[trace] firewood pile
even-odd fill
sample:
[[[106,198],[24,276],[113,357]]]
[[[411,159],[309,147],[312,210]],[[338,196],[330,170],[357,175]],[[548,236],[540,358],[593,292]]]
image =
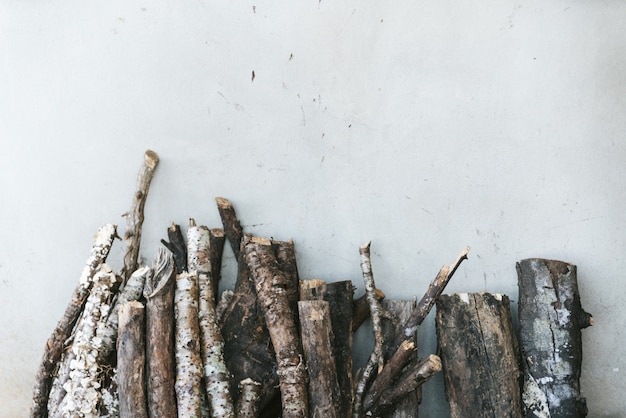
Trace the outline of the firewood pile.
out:
[[[578,383],[582,353],[579,330],[591,324],[591,316],[580,308],[575,265],[536,258],[517,263],[520,283],[521,353],[511,325],[509,301],[505,295],[475,294],[441,295],[470,250],[466,246],[452,263],[442,267],[420,300],[387,300],[375,283],[368,242],[358,249],[365,293],[356,299],[352,281],[328,283],[317,279],[302,280],[298,275],[294,243],[249,235],[244,231],[229,199],[215,199],[223,227],[210,229],[190,218],[185,234],[177,223],[167,228],[167,236],[150,265],[139,265],[139,254],[144,207],[159,156],[147,150],[127,220],[123,269],[115,273],[105,262],[117,236],[117,225],[107,224],[101,227],[64,314],[47,342],[36,380],[30,417],[301,417],[416,417],[422,384],[443,369],[452,417],[517,416],[585,416],[586,408]],[[436,303],[439,355],[417,358],[416,331]],[[375,345],[366,365],[353,374],[352,335],[369,317]],[[222,256],[227,239],[239,264],[234,289],[218,293]]]

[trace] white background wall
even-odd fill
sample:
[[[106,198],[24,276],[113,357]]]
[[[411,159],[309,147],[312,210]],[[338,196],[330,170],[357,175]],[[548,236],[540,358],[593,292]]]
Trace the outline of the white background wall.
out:
[[[189,216],[212,227],[220,226],[214,196],[231,198],[248,233],[295,240],[302,278],[352,279],[362,292],[357,246],[371,239],[376,283],[392,298],[419,297],[442,264],[451,262],[466,244],[472,247],[470,258],[459,270],[447,291],[501,291],[517,301],[516,261],[529,257],[554,258],[577,263],[583,304],[597,324],[583,333],[585,354],[582,383],[591,416],[625,417],[624,292],[625,205],[626,55],[625,2],[605,0],[550,1],[312,1],[237,2],[197,1],[4,1],[0,3],[0,229],[0,417],[27,416],[35,373],[45,341],[62,315],[99,225],[110,221],[125,226],[120,215],[129,208],[143,151],[152,148],[162,157],[148,200],[142,254],[150,261],[172,221],[185,225]],[[448,414],[441,376],[426,385],[420,417],[444,417]],[[422,355],[437,349],[432,314],[420,332]],[[232,284],[233,258],[226,254],[226,285]],[[361,333],[359,359],[369,354],[367,336]],[[110,263],[120,267],[122,246],[118,243]]]

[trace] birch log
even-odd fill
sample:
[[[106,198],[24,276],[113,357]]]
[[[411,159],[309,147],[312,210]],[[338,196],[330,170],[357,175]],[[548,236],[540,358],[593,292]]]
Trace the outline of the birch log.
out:
[[[81,274],[78,285],[73,292],[70,302],[66,308],[63,316],[45,345],[44,354],[35,379],[36,383],[33,392],[33,401],[30,412],[30,418],[46,418],[48,414],[48,403],[53,377],[63,353],[67,347],[67,343],[89,293],[93,278],[100,265],[105,262],[111,248],[113,240],[117,235],[116,226],[111,224],[106,224],[100,228],[95,237],[95,242]]]
[[[202,362],[200,352],[200,342],[198,318],[198,291],[197,274],[184,272],[176,276],[175,307],[176,331],[175,349],[176,367],[176,376],[175,389],[177,397],[178,413],[178,418],[198,418],[202,416]]]
[[[198,275],[199,293],[199,325],[201,341],[201,352],[204,374],[206,394],[212,418],[234,418],[234,406],[230,390],[229,373],[224,362],[224,342],[217,322],[213,284],[211,278],[210,231],[206,226],[196,226],[192,219],[187,232],[188,241],[188,267],[189,271]]]
[[[144,217],[144,209],[151,182],[157,165],[159,161],[158,155],[151,150],[147,150],[144,155],[144,161],[140,169],[138,176],[136,190],[134,194],[130,211],[126,214],[127,228],[124,237],[126,244],[126,249],[124,257],[124,266],[122,270],[122,276],[125,282],[138,267],[138,258],[141,240],[142,228]]]
[[[568,417],[583,417],[587,415],[586,399],[581,396],[580,383],[582,356],[582,345],[581,330],[593,324],[592,316],[584,311],[581,306],[577,277],[577,269],[575,265],[560,261],[534,258],[520,261],[517,265],[519,292],[520,339],[524,385],[522,399],[527,417],[551,418]]]
[[[101,398],[99,376],[100,370],[97,360],[102,341],[102,330],[105,326],[107,315],[110,309],[111,288],[115,285],[116,277],[108,265],[103,264],[93,278],[93,285],[91,289],[80,318],[76,326],[74,340],[71,348],[75,357],[70,366],[69,378],[64,387],[66,394],[59,406],[59,413],[65,418],[94,417],[98,415],[98,405]]]
[[[255,284],[259,302],[264,315],[276,356],[282,403],[283,418],[308,418],[308,397],[306,383],[306,375],[298,332],[289,305],[289,301],[285,293],[285,287],[289,286],[290,278],[280,271],[270,241],[266,239],[246,237],[242,245],[246,261]]]
[[[436,327],[439,350],[443,365],[445,386],[452,418],[494,418],[503,417],[518,418],[522,417],[519,363],[516,338],[513,330],[509,298],[505,295],[482,293],[463,293],[451,295],[441,295],[437,303]]]
[[[367,318],[368,319],[370,316],[369,305],[367,300],[367,296],[368,295],[364,294],[353,301],[353,307],[352,332],[356,332]],[[375,293],[375,298],[379,301],[381,301],[386,297],[382,290],[376,288]]]
[[[148,418],[145,382],[145,336],[144,332],[145,310],[143,303],[136,301],[132,301],[122,304],[119,308],[119,337],[117,341],[119,406],[120,418]]]
[[[248,378],[241,381],[239,385],[240,391],[239,401],[237,405],[236,414],[236,418],[256,418],[259,416],[260,396],[261,384]]]
[[[160,248],[152,266],[154,273],[146,282],[144,289],[144,294],[146,310],[146,385],[149,418],[176,418],[177,414],[175,386],[175,379],[176,373],[174,347],[175,336],[174,317],[175,267],[173,256]]]

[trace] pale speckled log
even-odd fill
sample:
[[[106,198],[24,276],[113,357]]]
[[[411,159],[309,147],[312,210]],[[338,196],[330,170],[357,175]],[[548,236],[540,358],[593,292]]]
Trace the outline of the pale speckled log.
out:
[[[522,362],[524,378],[523,401],[527,417],[549,418],[572,417],[583,417],[587,415],[586,400],[581,396],[580,381],[582,358],[582,343],[581,330],[593,324],[592,316],[582,309],[579,295],[576,266],[565,262],[535,258],[523,260],[517,263],[519,294],[520,343],[522,352]]]

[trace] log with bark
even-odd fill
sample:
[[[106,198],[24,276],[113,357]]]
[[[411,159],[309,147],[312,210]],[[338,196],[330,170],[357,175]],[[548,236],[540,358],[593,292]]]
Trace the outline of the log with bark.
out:
[[[117,341],[118,382],[119,400],[119,410],[120,418],[148,418],[145,382],[145,335],[144,331],[145,317],[145,309],[143,303],[136,301],[132,301],[122,304],[119,308],[119,337]]]
[[[94,244],[80,276],[79,283],[72,294],[70,302],[66,308],[63,316],[45,345],[44,354],[35,379],[35,385],[33,393],[33,402],[30,412],[30,418],[44,418],[48,416],[48,402],[53,378],[59,366],[62,354],[66,349],[71,341],[71,336],[74,326],[79,318],[93,282],[94,275],[105,261],[109,253],[114,239],[117,235],[116,226],[111,224],[106,224],[100,228],[96,235]]]
[[[522,418],[519,362],[516,337],[513,331],[509,298],[505,295],[482,293],[462,293],[451,295],[442,295],[437,302],[436,326],[439,351],[443,364],[445,387],[452,418],[492,418],[505,417]]]
[[[305,367],[301,347],[300,340],[293,314],[291,310],[286,288],[291,285],[291,278],[280,270],[270,240],[262,238],[245,237],[242,243],[242,251],[254,282],[260,306],[264,314],[265,320],[275,352],[281,395],[283,418],[303,418],[308,417],[308,397]]]
[[[161,248],[158,252],[152,266],[154,273],[146,282],[144,289],[146,320],[146,386],[149,418],[173,418],[177,416],[176,395],[174,388],[176,374],[174,348],[175,334],[174,303],[175,281],[175,265],[173,256]]]
[[[523,260],[517,263],[519,294],[520,343],[521,347],[524,386],[522,399],[527,417],[549,418],[564,417],[583,417],[587,415],[586,399],[581,396],[580,380],[582,357],[582,345],[581,330],[593,324],[592,316],[584,311],[581,306],[577,277],[577,269],[575,265],[560,261],[534,258]]]

